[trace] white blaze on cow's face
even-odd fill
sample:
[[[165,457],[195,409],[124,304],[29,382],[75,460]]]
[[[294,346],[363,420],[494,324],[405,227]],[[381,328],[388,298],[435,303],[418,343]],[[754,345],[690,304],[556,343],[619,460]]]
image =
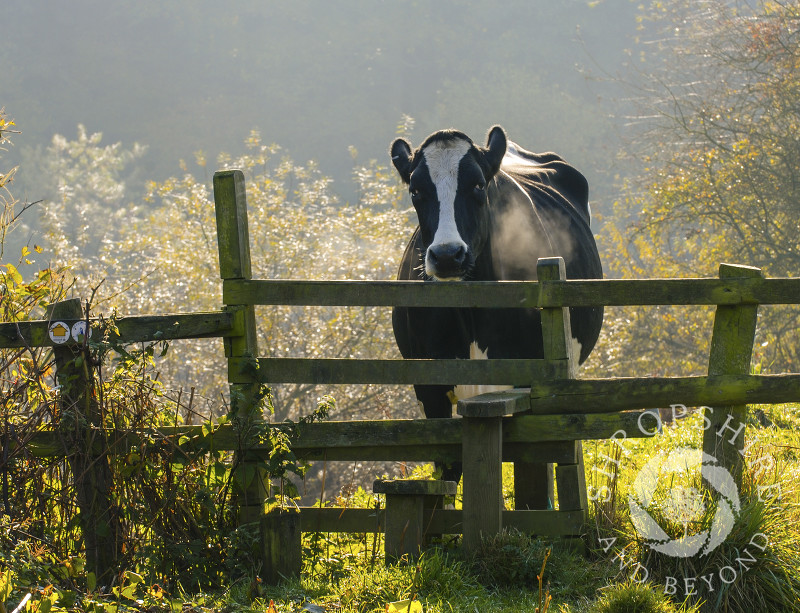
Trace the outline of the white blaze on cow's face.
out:
[[[422,152],[431,180],[435,188],[438,201],[438,222],[432,242],[426,253],[425,266],[427,274],[440,280],[457,280],[461,277],[439,276],[437,253],[456,260],[463,260],[467,253],[468,246],[459,233],[456,221],[455,201],[458,188],[460,162],[470,150],[471,143],[461,139],[454,139],[430,143]]]

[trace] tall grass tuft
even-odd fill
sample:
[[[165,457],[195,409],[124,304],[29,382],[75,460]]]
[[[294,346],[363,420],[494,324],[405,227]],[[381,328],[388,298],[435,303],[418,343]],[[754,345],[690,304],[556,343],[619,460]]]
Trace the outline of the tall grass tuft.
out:
[[[653,577],[659,578],[666,589],[670,578],[674,578],[674,589],[677,596],[685,596],[694,602],[705,601],[704,611],[800,611],[800,552],[798,534],[800,519],[796,484],[783,480],[765,483],[765,475],[757,471],[751,462],[746,473],[746,479],[740,496],[742,505],[731,530],[724,542],[706,555],[683,558],[668,556],[642,547],[639,555]],[[710,504],[701,518],[699,529],[710,530],[716,505]],[[654,516],[661,525],[668,524],[668,519]]]
[[[601,596],[586,609],[585,613],[690,613],[697,610],[693,607],[682,605],[677,607],[658,587],[651,584],[631,582],[612,585],[603,591]]]
[[[539,592],[540,578],[544,589],[556,599],[576,599],[592,597],[598,584],[606,579],[607,565],[591,563],[578,553],[565,542],[546,541],[513,529],[505,529],[497,535],[485,537],[479,549],[468,560],[468,566],[481,583],[492,589],[522,588],[535,592]]]
[[[335,590],[341,595],[339,604],[344,610],[365,611],[383,610],[385,603],[416,598],[424,602],[427,610],[431,608],[446,608],[447,602],[474,599],[486,600],[486,589],[478,583],[463,562],[452,559],[445,553],[437,550],[432,550],[423,554],[416,564],[401,564],[389,566],[378,565],[371,569],[364,565],[354,567],[350,573],[341,579]]]
[[[606,484],[618,504],[618,508],[595,507],[596,521],[601,544],[616,538],[613,550],[605,546],[601,555],[617,563],[618,579],[626,578],[651,581],[676,602],[686,602],[704,611],[800,611],[800,535],[800,495],[798,485],[797,436],[798,416],[795,409],[771,407],[769,423],[778,423],[762,430],[757,423],[749,424],[743,483],[738,495],[741,507],[734,515],[732,527],[723,542],[706,553],[680,557],[659,552],[638,534],[630,519],[626,502],[631,484],[622,482],[622,474],[615,473]],[[674,497],[682,501],[680,493],[690,491],[702,492],[704,488],[699,471],[686,471],[661,484],[646,512],[672,539],[712,530],[719,503],[706,491],[701,503],[691,510],[687,505],[676,514]],[[654,448],[643,447],[627,460],[634,466],[650,458]],[[664,438],[681,436],[677,428]]]

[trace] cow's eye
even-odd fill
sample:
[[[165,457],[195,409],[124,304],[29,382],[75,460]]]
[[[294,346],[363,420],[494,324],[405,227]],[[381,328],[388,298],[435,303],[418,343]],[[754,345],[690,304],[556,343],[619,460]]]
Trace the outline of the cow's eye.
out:
[[[480,182],[476,184],[474,188],[474,192],[477,194],[482,194],[485,188],[485,184],[481,182]]]
[[[409,187],[409,192],[412,198],[414,198],[418,197],[421,193],[419,189],[411,187],[410,189]]]

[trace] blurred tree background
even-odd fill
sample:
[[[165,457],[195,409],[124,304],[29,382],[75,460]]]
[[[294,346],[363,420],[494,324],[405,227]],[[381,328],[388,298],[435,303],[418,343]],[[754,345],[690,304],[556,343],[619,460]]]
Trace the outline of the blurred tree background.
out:
[[[95,307],[127,314],[219,308],[220,299],[210,178],[216,168],[239,167],[246,173],[256,274],[271,278],[391,278],[414,223],[409,204],[383,152],[396,133],[418,141],[433,129],[454,125],[480,139],[488,126],[500,121],[514,139],[531,149],[556,149],[588,175],[595,196],[592,204],[607,277],[713,276],[720,261],[761,266],[769,276],[798,274],[797,190],[798,153],[797,2],[621,2],[509,3],[503,14],[472,2],[369,4],[353,0],[337,6],[242,2],[222,13],[203,2],[142,7],[126,2],[91,13],[88,0],[44,13],[39,3],[13,3],[20,26],[0,51],[0,61],[10,68],[3,94],[28,118],[24,140],[34,143],[11,152],[23,162],[15,180],[18,193],[47,199],[14,233],[21,245],[39,241],[49,247],[42,258],[70,266],[73,292],[84,297],[95,291]],[[704,372],[712,309],[609,309],[601,343],[583,371],[589,376]],[[386,310],[349,309],[261,309],[261,351],[280,356],[396,356]],[[223,352],[205,342],[180,344],[181,358],[158,364],[170,386],[196,390],[201,413],[221,411]],[[757,367],[771,370],[798,369],[797,314],[790,309],[763,309]],[[418,415],[407,390],[339,390],[338,418]],[[325,391],[291,386],[275,390],[276,419],[306,414]],[[58,19],[68,33],[31,42],[33,23],[45,31]],[[109,59],[95,52],[112,39],[120,43]],[[110,140],[91,130],[89,122],[109,126]],[[50,105],[46,94],[59,87],[59,106]],[[100,38],[74,35],[83,28]]]
[[[637,22],[638,2],[567,0],[561,2],[510,0],[501,8],[471,0],[373,2],[369,0],[345,0],[336,3],[239,0],[222,8],[212,0],[178,0],[162,5],[123,0],[108,6],[89,0],[54,5],[46,0],[7,0],[5,7],[15,17],[4,33],[0,62],[6,68],[0,93],[7,110],[25,130],[25,136],[9,154],[24,159],[17,181],[19,194],[42,195],[43,170],[37,164],[56,133],[73,139],[77,123],[91,133],[101,131],[108,143],[141,143],[148,148],[130,169],[138,180],[126,182],[131,197],[142,195],[145,180],[162,181],[180,171],[178,161],[201,149],[212,163],[222,151],[235,152],[252,129],[259,129],[267,143],[280,143],[298,160],[316,159],[323,174],[334,179],[337,193],[344,202],[355,198],[349,145],[358,148],[360,158],[384,160],[397,118],[407,114],[417,121],[411,137],[416,142],[442,127],[456,127],[480,139],[496,122],[505,126],[515,140],[536,151],[558,150],[588,173],[597,203],[607,202],[614,182],[609,168],[616,155],[615,125],[610,115],[620,107],[612,98],[617,86],[588,74],[599,67],[618,74],[631,61],[640,62],[636,41],[646,23]]]
[[[800,275],[800,31],[800,2],[761,2],[752,4],[720,2],[678,2],[661,5],[647,15],[664,35],[657,42],[659,62],[651,59],[647,73],[636,81],[635,98],[639,108],[637,129],[632,133],[627,155],[638,171],[626,178],[610,219],[601,233],[607,275],[624,278],[714,276],[721,261],[756,266],[772,277]],[[633,372],[704,374],[713,313],[695,308],[615,309],[606,323],[604,351],[593,360],[601,368],[632,376]],[[753,367],[776,372],[800,369],[800,313],[796,307],[762,307]]]

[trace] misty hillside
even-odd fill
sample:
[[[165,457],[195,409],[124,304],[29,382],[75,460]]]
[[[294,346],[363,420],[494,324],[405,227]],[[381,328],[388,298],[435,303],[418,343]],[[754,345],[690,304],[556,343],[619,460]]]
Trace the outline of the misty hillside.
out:
[[[385,163],[385,151],[403,115],[415,118],[414,143],[436,129],[455,126],[481,141],[492,124],[503,124],[512,139],[533,150],[557,150],[587,173],[600,207],[611,191],[616,128],[611,116],[619,111],[620,95],[603,73],[616,74],[636,51],[638,4],[632,1],[542,0],[509,0],[497,6],[471,0],[375,2],[371,0],[334,2],[263,2],[248,0],[230,3],[181,0],[158,4],[123,1],[110,4],[89,0],[55,3],[38,0],[11,0],[3,5],[10,18],[0,50],[3,67],[2,104],[23,132],[7,156],[12,163],[46,147],[55,132],[74,139],[79,122],[90,132],[103,132],[103,143],[144,144],[149,152],[139,162],[138,178],[159,180],[179,172],[179,159],[192,163],[194,151],[205,151],[212,172],[218,152],[237,153],[251,128],[260,128],[264,142],[277,142],[297,160],[315,159],[324,173],[334,177],[336,191],[346,200],[351,198],[349,178],[354,164],[347,147],[355,146],[361,163],[376,158]],[[17,177],[17,193],[32,200],[53,195],[41,193],[40,180],[23,166]]]

